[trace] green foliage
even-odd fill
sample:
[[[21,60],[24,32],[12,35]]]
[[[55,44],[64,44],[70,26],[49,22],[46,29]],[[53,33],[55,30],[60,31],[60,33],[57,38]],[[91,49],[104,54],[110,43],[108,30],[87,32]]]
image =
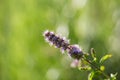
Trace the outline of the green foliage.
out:
[[[88,80],[93,80],[94,74],[94,72],[90,72],[88,76]]]
[[[91,49],[91,51],[90,55],[84,55],[84,56],[81,60],[79,68],[79,70],[83,70],[87,71],[85,70],[90,71],[89,75],[88,76],[88,80],[92,80],[97,79],[98,80],[98,79],[102,80],[100,79],[109,80],[118,80],[116,78],[117,74],[112,74],[112,72],[110,76],[108,75],[104,72],[105,68],[105,66],[103,64],[104,60],[105,61],[113,55],[108,54],[104,56],[98,61],[97,62],[98,58],[94,55],[96,55],[95,51],[92,47]],[[92,58],[90,61],[89,57],[93,57]],[[81,65],[84,64],[84,66]],[[98,77],[100,78],[95,78]],[[99,77],[100,76],[102,77]]]
[[[108,54],[104,56],[100,59],[100,63],[102,63],[111,57],[113,56],[109,54]]]

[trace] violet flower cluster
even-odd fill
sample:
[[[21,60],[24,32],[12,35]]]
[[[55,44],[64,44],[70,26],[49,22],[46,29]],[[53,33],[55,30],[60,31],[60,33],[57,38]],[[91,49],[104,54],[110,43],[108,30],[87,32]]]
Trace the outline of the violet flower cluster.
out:
[[[44,36],[46,41],[50,43],[49,44],[53,45],[57,48],[60,48],[62,52],[67,51],[68,54],[73,58],[78,60],[83,56],[83,52],[82,51],[79,47],[78,45],[70,45],[69,40],[67,40],[64,38],[59,36],[53,32],[51,32],[47,30],[47,31],[44,32],[43,36]]]
[[[115,74],[110,75],[112,76],[107,75],[104,71],[104,66],[102,65],[104,61],[111,57],[111,55],[106,55],[102,57],[98,62],[98,60],[96,56],[96,54],[93,48],[91,48],[91,52],[87,54],[88,53],[83,53],[83,52],[79,46],[80,45],[71,45],[67,39],[58,35],[53,32],[46,30],[48,31],[45,31],[43,35],[46,41],[51,45],[55,46],[57,48],[61,49],[62,52],[66,51],[70,57],[72,57],[74,59],[72,63],[71,62],[71,67],[75,68],[76,67],[77,67],[81,70],[91,70],[91,71],[88,77],[88,80],[96,80],[96,75],[98,76],[103,75],[100,77],[104,77],[105,79],[106,80],[116,80],[116,77],[117,73]]]

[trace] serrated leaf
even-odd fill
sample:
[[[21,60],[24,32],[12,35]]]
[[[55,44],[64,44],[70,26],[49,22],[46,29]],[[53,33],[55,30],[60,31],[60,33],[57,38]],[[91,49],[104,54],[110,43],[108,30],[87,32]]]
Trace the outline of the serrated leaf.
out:
[[[100,59],[100,63],[102,63],[111,57],[113,56],[109,54],[104,56]]]
[[[94,72],[90,72],[92,73],[89,73],[88,78],[88,80],[93,80],[94,74]]]
[[[83,67],[79,67],[79,70],[83,70],[86,71],[91,70],[91,67],[89,66],[85,66]]]
[[[79,62],[79,64],[78,69],[81,70],[91,70],[91,68],[86,61],[81,59]]]

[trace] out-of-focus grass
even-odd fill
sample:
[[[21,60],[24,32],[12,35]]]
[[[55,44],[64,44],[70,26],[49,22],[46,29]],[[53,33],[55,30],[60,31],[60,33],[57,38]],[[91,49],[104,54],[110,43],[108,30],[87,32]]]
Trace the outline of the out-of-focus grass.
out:
[[[79,44],[84,50],[84,51],[88,52],[91,47],[95,48],[97,52],[97,56],[100,57],[103,55],[108,53],[112,53],[113,57],[107,62],[106,63],[106,72],[110,73],[113,72],[118,72],[118,79],[120,78],[119,71],[120,71],[119,58],[120,56],[119,51],[120,47],[119,43],[120,35],[119,37],[120,31],[120,1],[118,0],[112,0],[108,1],[102,0],[61,0],[25,0],[1,0],[0,3],[0,80],[86,80],[87,78],[87,74],[89,73],[79,71],[78,69],[73,69],[69,67],[71,60],[67,55],[62,55],[59,50],[49,46],[44,40],[42,33],[47,29],[55,31],[71,39],[71,41],[70,39],[71,44]]]

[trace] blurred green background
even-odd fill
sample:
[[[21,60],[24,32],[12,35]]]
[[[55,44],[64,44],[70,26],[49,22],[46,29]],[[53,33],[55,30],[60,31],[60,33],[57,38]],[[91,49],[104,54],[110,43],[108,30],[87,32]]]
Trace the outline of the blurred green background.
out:
[[[108,53],[110,53],[114,56],[105,63],[106,67],[106,72],[109,73],[114,73],[118,72],[118,74],[117,78],[120,79],[120,62],[119,64],[120,58],[120,22],[120,0],[0,0],[0,80],[87,80],[87,76],[89,72],[79,71],[78,69],[74,69],[70,67],[70,63],[73,61],[65,54],[62,55],[59,49],[55,49],[54,47],[50,47],[45,41],[43,36],[42,36],[44,31],[48,29],[60,34],[70,39],[71,44],[79,44],[85,52],[89,52],[90,48],[95,48],[97,55],[99,58]]]

